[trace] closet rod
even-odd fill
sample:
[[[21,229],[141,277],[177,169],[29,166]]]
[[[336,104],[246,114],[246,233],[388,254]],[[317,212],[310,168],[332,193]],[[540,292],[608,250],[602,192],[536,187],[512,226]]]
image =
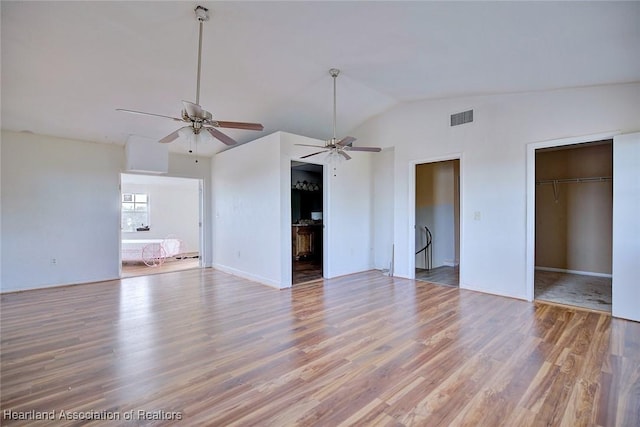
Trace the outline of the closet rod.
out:
[[[566,183],[579,183],[596,182],[600,182],[611,181],[613,177],[607,176],[602,176],[598,177],[578,178],[560,179],[556,179],[544,180],[536,181],[536,185],[547,184],[552,184],[557,183],[555,184]]]

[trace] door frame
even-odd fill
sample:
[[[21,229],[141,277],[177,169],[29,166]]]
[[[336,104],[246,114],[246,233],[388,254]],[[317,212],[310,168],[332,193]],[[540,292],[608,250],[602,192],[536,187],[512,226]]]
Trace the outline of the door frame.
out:
[[[535,154],[538,149],[566,146],[577,144],[595,142],[602,140],[611,139],[620,134],[620,131],[603,133],[535,142],[527,144],[526,165],[526,244],[525,254],[526,258],[525,273],[526,300],[531,301],[535,300],[534,289],[535,259],[535,210],[536,206],[535,199]]]
[[[408,239],[408,248],[409,252],[408,263],[408,279],[415,279],[415,237],[416,181],[416,167],[421,164],[426,164],[454,160],[459,160],[459,208],[460,212],[459,237],[460,246],[459,250],[460,254],[459,265],[459,287],[462,287],[463,281],[464,249],[464,219],[463,221],[464,204],[463,196],[464,180],[463,153],[452,153],[446,155],[411,161],[409,165],[409,177],[408,184],[409,190],[408,205],[408,236],[412,236]]]
[[[183,177],[179,176],[146,174],[125,172],[121,172],[119,178],[119,211],[120,217],[118,231],[118,240],[120,243],[118,246],[118,277],[122,278],[122,228],[121,224],[122,212],[122,196],[123,192],[122,183],[122,179],[123,175],[139,175],[152,178],[157,178],[161,179],[165,178],[172,179],[170,178],[188,179],[193,181],[197,181],[198,185],[198,246],[199,252],[198,267],[202,269],[205,265],[206,248],[205,241],[205,207],[204,198],[205,184],[204,179],[200,178]]]
[[[322,167],[322,261],[322,277],[327,279],[329,268],[328,254],[329,242],[329,234],[328,232],[330,220],[329,215],[329,187],[330,181],[327,172],[328,165],[325,163],[309,161],[305,159],[289,158],[288,177],[287,181],[289,190],[287,195],[288,205],[288,211],[284,216],[288,218],[288,242],[287,249],[283,251],[286,257],[284,267],[286,272],[283,276],[288,283],[284,283],[285,287],[289,287],[293,286],[293,270],[291,234],[292,217],[291,216],[292,202],[291,191],[292,169],[292,163],[294,162],[310,164]]]

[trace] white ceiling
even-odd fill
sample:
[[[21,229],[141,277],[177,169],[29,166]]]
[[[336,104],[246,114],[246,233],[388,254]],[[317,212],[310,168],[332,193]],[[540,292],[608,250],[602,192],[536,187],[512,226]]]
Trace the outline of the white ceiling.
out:
[[[210,8],[211,19],[204,24],[201,105],[220,120],[262,122],[265,132],[224,130],[242,143],[278,130],[326,140],[332,133],[332,81],[327,69],[334,67],[343,70],[338,80],[338,137],[398,103],[429,98],[527,91],[640,81],[640,2],[261,2],[113,2],[1,1],[2,94],[2,128],[69,138],[123,144],[130,134],[159,139],[179,127],[170,120],[115,112],[118,107],[178,117],[182,100],[195,101],[198,27],[193,10],[198,3]],[[227,147],[215,141],[200,145],[200,154],[211,154]],[[172,144],[172,150],[186,151],[188,142],[180,140]]]

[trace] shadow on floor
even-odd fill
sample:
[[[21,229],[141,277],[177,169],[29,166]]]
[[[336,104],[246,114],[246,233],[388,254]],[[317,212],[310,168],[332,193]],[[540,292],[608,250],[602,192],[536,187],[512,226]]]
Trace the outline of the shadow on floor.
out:
[[[416,267],[415,280],[426,281],[438,284],[459,287],[459,267],[440,266],[429,270],[417,268]]]
[[[293,260],[293,265],[292,284],[294,285],[304,283],[315,280],[323,279],[322,264],[320,260]]]
[[[534,278],[535,299],[545,301],[569,305],[607,312],[611,313],[612,307],[612,278],[590,276],[548,271],[536,270]]]
[[[200,267],[200,262],[198,258],[189,258],[179,259],[169,258],[161,265],[149,267],[142,262],[123,262],[121,278],[142,276],[170,272],[198,268]]]

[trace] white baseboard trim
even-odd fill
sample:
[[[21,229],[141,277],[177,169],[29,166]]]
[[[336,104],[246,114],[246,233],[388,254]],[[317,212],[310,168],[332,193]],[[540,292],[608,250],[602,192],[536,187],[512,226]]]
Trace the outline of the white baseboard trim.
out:
[[[512,293],[485,287],[479,286],[472,286],[466,283],[460,282],[458,287],[461,289],[478,292],[486,294],[494,295],[528,301],[526,295],[516,294]]]
[[[573,270],[545,267],[535,266],[535,270],[566,273],[581,275],[599,277],[612,278],[611,274],[593,272]]]
[[[252,281],[274,288],[279,289],[285,289],[279,283],[273,280],[239,270],[234,268],[219,264],[213,263],[213,268],[224,272],[230,274]]]
[[[459,265],[459,262],[450,260],[444,260],[443,263],[444,266],[455,267]]]

